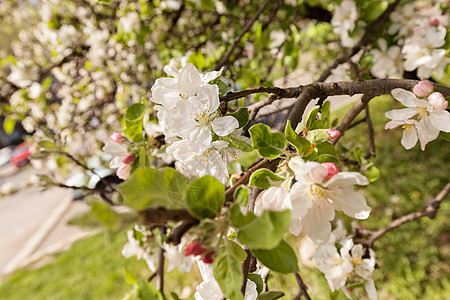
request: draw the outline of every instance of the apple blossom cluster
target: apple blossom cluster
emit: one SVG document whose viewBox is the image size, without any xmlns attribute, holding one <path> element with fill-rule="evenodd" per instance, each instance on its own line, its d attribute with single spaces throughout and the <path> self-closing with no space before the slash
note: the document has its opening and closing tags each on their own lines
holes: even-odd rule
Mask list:
<svg viewBox="0 0 450 300">
<path fill-rule="evenodd" d="M 450 62 L 448 55 L 448 48 L 443 48 L 446 44 L 447 29 L 449 21 L 448 15 L 441 9 L 441 5 L 450 5 L 441 1 L 411 1 L 397 7 L 390 17 L 391 24 L 383 35 L 375 43 L 379 46 L 370 50 L 373 63 L 371 70 L 372 75 L 378 78 L 401 78 L 404 71 L 417 71 L 418 78 L 430 78 L 434 73 L 437 79 L 442 77 L 446 67 Z M 353 0 L 344 0 L 336 7 L 331 22 L 334 32 L 340 36 L 341 44 L 345 47 L 353 47 L 362 35 L 365 22 L 358 20 L 359 16 L 358 8 Z M 331 72 L 333 77 L 330 81 L 349 80 L 348 75 L 350 71 L 348 63 Z"/>
<path fill-rule="evenodd" d="M 170 77 L 157 79 L 152 88 L 152 101 L 156 104 L 154 108 L 157 112 L 159 123 L 166 138 L 176 140 L 165 150 L 170 154 L 180 163 L 183 172 L 194 172 L 200 177 L 206 175 L 212 175 L 224 184 L 228 178 L 229 160 L 237 157 L 238 149 L 230 147 L 229 143 L 220 138 L 239 133 L 237 130 L 239 126 L 238 120 L 232 116 L 221 116 L 219 109 L 219 89 L 217 85 L 209 83 L 221 75 L 221 71 L 215 71 L 204 74 L 199 73 L 196 67 L 189 63 L 180 70 L 168 65 L 164 69 Z"/>
<path fill-rule="evenodd" d="M 303 238 L 299 251 L 304 260 L 309 260 L 305 263 L 310 267 L 317 267 L 325 276 L 330 287 L 331 291 L 342 290 L 348 298 L 352 300 L 351 291 L 345 286 L 363 283 L 364 287 L 369 299 L 373 300 L 377 299 L 377 294 L 374 281 L 374 270 L 376 262 L 375 258 L 375 254 L 373 250 L 364 248 L 362 244 L 355 244 L 352 238 L 347 233 L 341 221 L 338 219 L 337 226 L 333 231 L 328 241 L 319 245 L 315 244 L 307 237 Z"/>
<path fill-rule="evenodd" d="M 119 178 L 125 180 L 129 178 L 132 169 L 131 165 L 134 161 L 135 157 L 128 149 L 125 139 L 122 134 L 118 132 L 114 132 L 106 142 L 102 150 L 113 157 L 109 164 L 110 168 L 117 169 L 116 173 Z"/>
<path fill-rule="evenodd" d="M 401 142 L 404 148 L 408 150 L 414 147 L 419 140 L 422 151 L 424 151 L 426 144 L 434 140 L 438 137 L 440 131 L 446 132 L 450 132 L 450 113 L 446 110 L 448 103 L 442 94 L 438 92 L 433 92 L 434 88 L 433 84 L 428 81 L 421 81 L 413 87 L 413 92 L 397 88 L 392 91 L 392 96 L 407 108 L 393 110 L 386 112 L 385 116 L 392 120 L 385 125 L 385 129 L 392 129 L 401 126 L 403 130 L 403 135 Z"/>
</svg>

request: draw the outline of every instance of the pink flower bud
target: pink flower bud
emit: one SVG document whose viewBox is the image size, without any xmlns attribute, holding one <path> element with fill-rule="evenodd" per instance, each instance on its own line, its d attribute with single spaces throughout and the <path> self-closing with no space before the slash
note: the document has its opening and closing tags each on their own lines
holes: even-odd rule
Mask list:
<svg viewBox="0 0 450 300">
<path fill-rule="evenodd" d="M 210 251 L 208 252 L 202 257 L 201 258 L 202 261 L 207 264 L 211 264 L 214 260 L 215 251 L 214 253 L 214 251 Z"/>
<path fill-rule="evenodd" d="M 326 163 L 322 163 L 322 166 L 326 168 L 328 173 L 327 174 L 324 178 L 324 179 L 328 179 L 333 177 L 335 175 L 339 173 L 339 170 L 336 164 L 331 162 L 324 162 Z"/>
<path fill-rule="evenodd" d="M 114 132 L 110 137 L 114 142 L 121 143 L 123 139 L 122 134 L 118 132 Z"/>
<path fill-rule="evenodd" d="M 340 136 L 340 132 L 336 130 L 332 129 L 327 129 L 326 131 L 329 135 L 331 140 L 338 138 Z"/>
<path fill-rule="evenodd" d="M 431 26 L 437 26 L 439 24 L 439 20 L 435 18 L 436 19 L 433 19 L 430 23 Z"/>
<path fill-rule="evenodd" d="M 117 176 L 121 179 L 126 180 L 129 178 L 131 171 L 131 165 L 127 164 L 122 164 L 117 170 L 116 172 Z"/>
<path fill-rule="evenodd" d="M 185 251 L 185 256 L 193 255 L 195 256 L 203 254 L 207 249 L 203 247 L 199 241 L 192 241 L 187 247 Z"/>
<path fill-rule="evenodd" d="M 433 106 L 435 110 L 444 110 L 446 109 L 448 105 L 448 101 L 446 101 L 444 97 L 441 93 L 437 92 L 435 92 L 430 95 L 427 97 L 429 103 Z"/>
<path fill-rule="evenodd" d="M 420 81 L 420 82 L 416 84 L 413 88 L 413 93 L 419 97 L 426 97 L 432 93 L 434 88 L 433 84 L 431 82 L 427 81 Z"/>
<path fill-rule="evenodd" d="M 122 162 L 125 164 L 131 164 L 134 160 L 135 159 L 134 155 L 130 154 L 128 155 L 124 158 Z"/>
</svg>

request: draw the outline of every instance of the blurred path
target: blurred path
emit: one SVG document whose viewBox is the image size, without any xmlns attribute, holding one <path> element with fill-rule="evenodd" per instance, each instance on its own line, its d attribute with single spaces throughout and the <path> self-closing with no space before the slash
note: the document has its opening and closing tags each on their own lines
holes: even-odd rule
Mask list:
<svg viewBox="0 0 450 300">
<path fill-rule="evenodd" d="M 49 254 L 60 251 L 69 245 L 75 240 L 89 234 L 76 227 L 66 225 L 67 221 L 76 213 L 86 211 L 88 207 L 82 202 L 73 203 L 71 190 L 52 188 L 46 191 L 42 191 L 38 189 L 28 189 L 0 199 L 0 278 L 16 269 L 36 261 Z M 26 167 L 13 174 L 10 166 L 0 167 L 0 184 L 11 182 L 20 184 L 33 174 L 33 168 Z"/>
</svg>

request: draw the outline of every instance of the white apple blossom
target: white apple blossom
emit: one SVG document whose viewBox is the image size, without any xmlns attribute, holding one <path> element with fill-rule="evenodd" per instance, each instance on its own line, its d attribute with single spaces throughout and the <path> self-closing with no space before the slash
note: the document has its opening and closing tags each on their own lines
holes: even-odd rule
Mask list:
<svg viewBox="0 0 450 300">
<path fill-rule="evenodd" d="M 349 31 L 353 31 L 355 28 L 355 23 L 359 16 L 359 13 L 355 4 L 353 0 L 343 0 L 340 5 L 335 7 L 335 11 L 331 20 L 331 23 L 333 27 L 333 31 L 340 36 L 342 45 L 345 47 L 351 47 L 355 45 L 357 41 L 349 36 Z"/>
<path fill-rule="evenodd" d="M 275 211 L 283 211 L 288 209 L 292 209 L 292 206 L 290 202 L 289 195 L 288 191 L 281 186 L 279 187 L 273 186 L 265 190 L 260 193 L 255 201 L 254 213 L 258 216 L 261 216 L 264 210 Z"/>
<path fill-rule="evenodd" d="M 140 22 L 140 18 L 138 13 L 134 11 L 128 13 L 124 16 L 119 19 L 119 23 L 124 31 L 128 33 L 131 32 L 135 31 L 139 31 L 141 26 Z"/>
<path fill-rule="evenodd" d="M 139 241 L 134 238 L 134 231 L 132 230 L 127 231 L 128 242 L 124 246 L 122 251 L 122 255 L 127 258 L 134 256 L 136 256 L 137 260 L 144 259 L 146 262 L 150 271 L 155 273 L 156 269 L 156 265 L 159 257 L 158 253 L 151 254 L 142 247 L 141 246 Z"/>
<path fill-rule="evenodd" d="M 334 219 L 336 210 L 342 211 L 349 216 L 359 219 L 365 219 L 369 216 L 371 209 L 367 204 L 364 196 L 352 190 L 351 184 L 366 185 L 370 183 L 367 178 L 360 174 L 355 172 L 340 172 L 327 180 L 324 180 L 328 173 L 327 169 L 319 163 L 309 161 L 305 163 L 300 157 L 293 157 L 289 163 L 289 167 L 294 171 L 297 182 L 293 185 L 289 193 L 292 206 L 292 212 L 291 214 L 292 222 L 290 230 L 294 234 L 298 234 L 300 227 L 315 243 L 321 243 L 325 242 L 330 238 L 331 230 L 331 226 L 330 221 Z"/>
<path fill-rule="evenodd" d="M 168 262 L 167 271 L 169 272 L 177 267 L 181 272 L 188 272 L 190 271 L 195 260 L 193 256 L 185 256 L 183 248 L 185 247 L 186 243 L 186 239 L 182 238 L 180 245 L 175 246 L 171 244 L 164 243 L 160 246 L 165 250 L 165 256 Z"/>
<path fill-rule="evenodd" d="M 427 143 L 434 140 L 438 137 L 440 131 L 450 132 L 450 113 L 440 104 L 435 107 L 428 101 L 419 98 L 412 92 L 397 88 L 392 91 L 392 96 L 407 108 L 393 110 L 386 112 L 385 116 L 392 120 L 386 124 L 385 128 L 390 129 L 402 126 L 404 130 L 402 140 L 402 144 L 407 150 L 412 148 L 417 142 L 419 140 L 423 152 Z"/>
<path fill-rule="evenodd" d="M 374 63 L 371 69 L 372 74 L 378 78 L 401 77 L 403 73 L 403 64 L 401 58 L 401 49 L 399 46 L 395 45 L 388 48 L 386 40 L 381 37 L 378 41 L 378 45 L 380 49 L 372 49 L 371 54 L 373 55 L 373 59 Z"/>
</svg>

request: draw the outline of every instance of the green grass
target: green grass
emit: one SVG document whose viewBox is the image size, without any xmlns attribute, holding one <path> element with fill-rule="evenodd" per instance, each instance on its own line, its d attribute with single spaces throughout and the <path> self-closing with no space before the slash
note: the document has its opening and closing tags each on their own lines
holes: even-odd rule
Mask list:
<svg viewBox="0 0 450 300">
<path fill-rule="evenodd" d="M 400 107 L 389 97 L 374 99 L 370 104 L 376 136 L 376 156 L 372 161 L 381 171 L 381 178 L 363 190 L 373 211 L 369 219 L 358 223 L 370 229 L 374 230 L 386 224 L 394 218 L 425 207 L 427 200 L 436 195 L 448 180 L 450 155 L 449 144 L 441 139 L 434 141 L 427 145 L 426 152 L 421 152 L 418 144 L 414 149 L 407 151 L 400 145 L 401 129 L 385 131 L 384 124 L 389 120 L 383 116 L 385 111 Z M 145 278 L 150 275 L 144 262 L 137 262 L 132 258 L 127 260 L 121 256 L 120 251 L 126 240 L 125 234 L 121 234 L 112 242 L 107 242 L 101 234 L 76 242 L 70 250 L 57 256 L 54 262 L 36 270 L 20 270 L 5 279 L 0 286 L 0 299 L 120 299 L 131 287 L 124 280 L 124 266 L 134 273 L 140 273 Z M 450 202 L 446 199 L 434 220 L 424 219 L 407 224 L 389 233 L 376 242 L 375 249 L 378 261 L 378 266 L 375 274 L 379 299 L 446 299 L 450 292 L 450 247 L 448 242 L 450 238 L 450 228 L 448 220 L 450 212 Z M 318 270 L 301 267 L 301 273 L 313 299 L 329 299 L 329 289 L 324 278 Z M 193 292 L 200 279 L 198 273 L 189 275 L 172 272 L 167 275 L 166 284 L 166 291 L 174 290 L 179 294 L 184 286 L 188 286 Z M 286 275 L 272 274 L 269 280 L 269 288 L 286 291 L 286 299 L 292 299 L 298 291 L 294 275 Z M 367 125 L 361 124 L 346 133 L 340 142 L 348 146 L 362 146 L 364 154 L 367 149 Z M 350 218 L 342 215 L 348 224 Z"/>
</svg>

